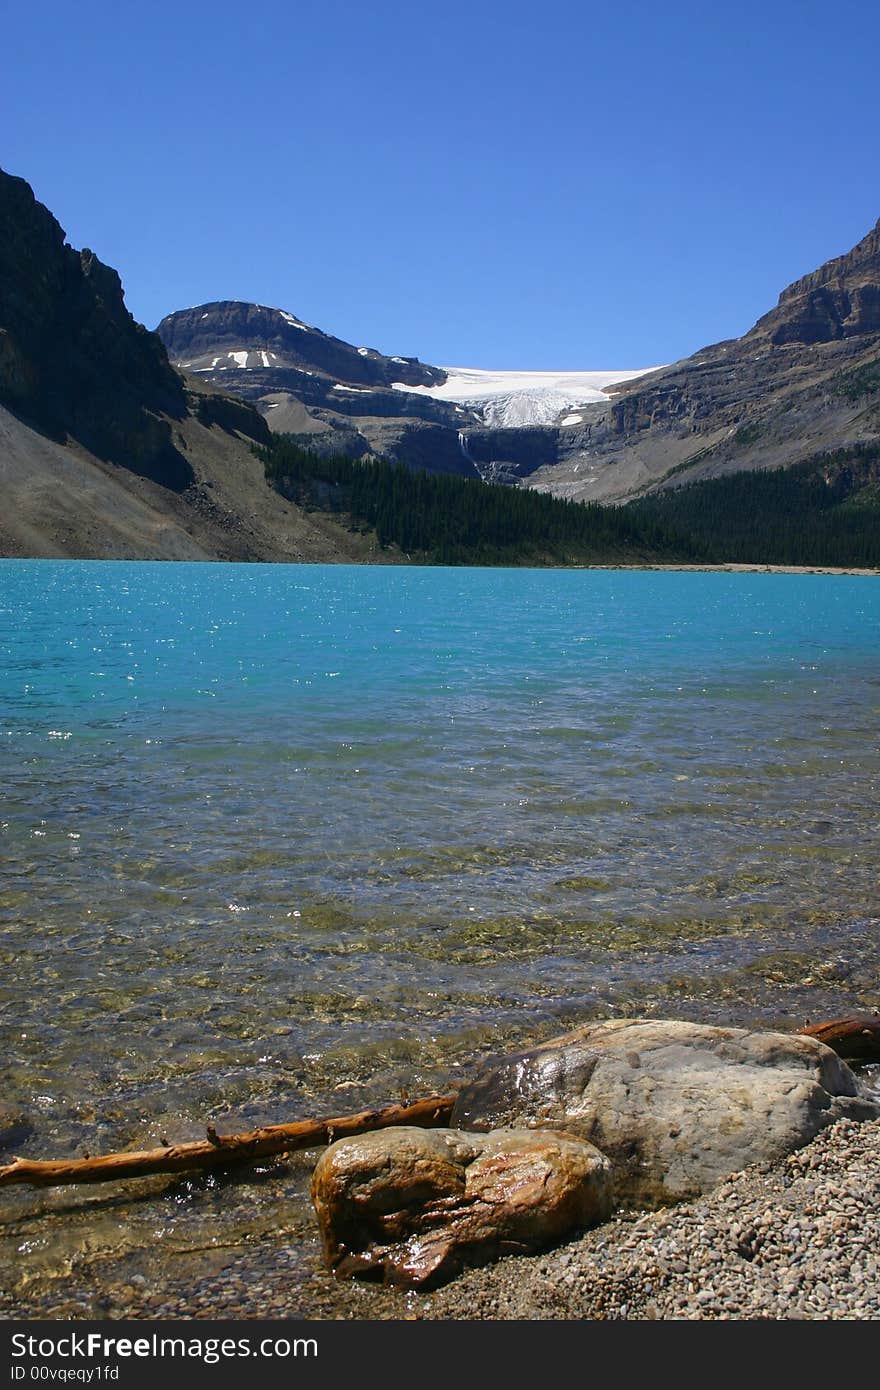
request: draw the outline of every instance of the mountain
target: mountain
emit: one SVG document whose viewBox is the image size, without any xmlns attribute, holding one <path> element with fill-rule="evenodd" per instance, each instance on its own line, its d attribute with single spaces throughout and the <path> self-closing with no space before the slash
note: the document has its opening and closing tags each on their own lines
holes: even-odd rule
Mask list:
<svg viewBox="0 0 880 1390">
<path fill-rule="evenodd" d="M 503 372 L 436 366 L 345 343 L 276 308 L 222 301 L 167 316 L 158 336 L 135 322 L 126 309 L 120 277 L 90 250 L 76 251 L 26 183 L 0 171 L 0 553 L 6 556 L 353 561 L 414 557 L 544 563 L 565 557 L 674 555 L 719 560 L 878 564 L 880 527 L 880 224 L 850 251 L 795 282 L 748 333 L 651 372 Z M 594 507 L 586 521 L 531 491 L 568 499 L 637 502 L 627 521 Z M 382 463 L 356 469 L 339 454 L 358 460 L 371 453 L 437 476 L 427 480 Z M 503 488 L 481 489 L 481 481 L 519 484 L 518 498 Z M 279 435 L 295 437 L 278 452 Z"/>
<path fill-rule="evenodd" d="M 287 312 L 242 302 L 228 301 L 199 306 L 167 316 L 156 329 L 172 358 L 192 370 L 205 373 L 233 370 L 266 371 L 290 371 L 342 380 L 366 388 L 390 387 L 394 381 L 411 387 L 428 386 L 444 381 L 444 373 L 413 358 L 387 357 L 368 347 L 356 347 L 311 327 Z"/>
<path fill-rule="evenodd" d="M 775 306 L 746 335 L 710 346 L 675 364 L 645 371 L 537 373 L 426 366 L 415 358 L 391 357 L 330 338 L 284 311 L 233 303 L 208 304 L 167 317 L 157 330 L 182 369 L 254 402 L 275 433 L 288 433 L 318 452 L 344 451 L 357 458 L 372 452 L 410 466 L 527 486 L 573 500 L 623 502 L 653 491 L 741 471 L 789 465 L 880 439 L 880 222 L 856 247 L 789 285 Z"/>
<path fill-rule="evenodd" d="M 414 358 L 388 357 L 368 347 L 355 347 L 310 326 L 286 311 L 242 302 L 221 301 L 170 314 L 157 326 L 157 332 L 179 370 L 255 404 L 274 431 L 299 435 L 320 452 L 345 452 L 354 458 L 377 452 L 415 467 L 474 477 L 477 471 L 460 446 L 459 431 L 479 421 L 462 407 L 413 393 L 416 388 L 429 388 L 445 381 L 445 373 Z"/>
<path fill-rule="evenodd" d="M 585 500 L 622 500 L 656 490 L 746 470 L 791 465 L 843 448 L 871 444 L 880 438 L 880 223 L 850 251 L 794 282 L 780 294 L 778 303 L 742 337 L 704 348 L 689 358 L 614 388 L 609 404 L 587 412 L 570 457 L 531 472 L 529 483 L 561 496 Z"/>
<path fill-rule="evenodd" d="M 256 559 L 362 559 L 366 544 L 335 523 L 306 514 L 272 490 L 252 449 L 270 438 L 265 421 L 248 403 L 184 378 L 171 366 L 161 339 L 134 321 L 125 307 L 120 277 L 90 250 L 76 251 L 66 243 L 64 231 L 24 180 L 0 171 L 0 497 L 0 555 L 97 558 Z"/>
<path fill-rule="evenodd" d="M 274 432 L 290 434 L 319 452 L 343 451 L 356 458 L 375 453 L 411 467 L 491 480 L 558 461 L 564 455 L 568 428 L 582 419 L 572 410 L 584 403 L 607 402 L 607 385 L 641 375 L 643 371 L 523 372 L 429 366 L 412 357 L 386 356 L 367 346 L 356 347 L 307 324 L 285 310 L 226 300 L 171 313 L 156 330 L 179 369 L 256 404 Z"/>
<path fill-rule="evenodd" d="M 159 341 L 126 313 L 119 276 L 88 250 L 77 252 L 66 244 L 63 229 L 36 199 L 25 180 L 0 176 L 0 401 L 58 441 L 71 437 L 100 456 L 125 461 L 127 467 L 179 492 L 193 481 L 193 471 L 172 439 L 172 421 L 182 420 L 187 412 L 184 383 L 170 365 Z"/>
</svg>

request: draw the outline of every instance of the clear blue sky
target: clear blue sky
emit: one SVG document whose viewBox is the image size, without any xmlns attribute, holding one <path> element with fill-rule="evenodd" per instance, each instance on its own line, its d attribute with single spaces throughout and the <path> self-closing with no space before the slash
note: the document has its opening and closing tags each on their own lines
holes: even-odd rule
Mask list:
<svg viewBox="0 0 880 1390">
<path fill-rule="evenodd" d="M 349 341 L 442 364 L 549 369 L 640 367 L 676 358 L 748 328 L 791 280 L 854 244 L 880 217 L 880 9 L 875 0 L 741 0 L 730 7 L 710 0 L 584 0 L 346 3 L 128 3 L 22 4 L 4 0 L 0 65 L 0 165 L 27 179 L 78 247 L 87 245 L 121 272 L 131 312 L 151 328 L 170 310 L 226 297 L 279 306 Z"/>
</svg>

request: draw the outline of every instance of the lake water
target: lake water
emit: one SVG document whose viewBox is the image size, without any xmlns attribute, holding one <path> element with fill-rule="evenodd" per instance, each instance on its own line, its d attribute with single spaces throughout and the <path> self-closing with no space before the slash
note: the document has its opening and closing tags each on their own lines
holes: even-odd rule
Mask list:
<svg viewBox="0 0 880 1390">
<path fill-rule="evenodd" d="M 10 1142 L 31 1156 L 51 1157 L 202 1135 L 206 1119 L 226 1130 L 443 1090 L 484 1053 L 563 1030 L 583 1018 L 637 1012 L 782 1026 L 880 1002 L 876 920 L 880 683 L 880 583 L 859 576 L 1 561 L 0 566 L 0 848 L 0 1026 L 3 1107 L 12 1113 Z M 138 1203 L 82 1190 L 1 1193 L 0 1284 L 69 1290 L 87 1265 L 113 1256 L 123 1274 L 148 1266 L 154 1246 L 182 1252 L 195 1236 L 232 1250 L 275 1220 L 310 1240 L 303 1173 L 232 1184 L 220 1202 L 210 1181 L 154 1187 Z"/>
</svg>

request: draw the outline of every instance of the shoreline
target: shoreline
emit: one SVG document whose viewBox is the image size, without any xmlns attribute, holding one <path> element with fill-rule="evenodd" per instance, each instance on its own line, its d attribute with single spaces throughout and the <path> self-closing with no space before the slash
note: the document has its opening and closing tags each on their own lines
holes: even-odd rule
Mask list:
<svg viewBox="0 0 880 1390">
<path fill-rule="evenodd" d="M 618 570 L 658 571 L 710 573 L 754 574 L 763 573 L 770 574 L 811 575 L 874 577 L 880 576 L 880 569 L 848 567 L 779 565 L 775 564 L 749 564 L 732 562 L 719 564 L 660 564 L 573 566 L 572 568 Z"/>
<path fill-rule="evenodd" d="M 138 564 L 157 564 L 172 568 L 176 565 L 219 566 L 232 568 L 307 567 L 324 567 L 372 570 L 381 569 L 452 570 L 456 572 L 510 570 L 518 573 L 551 571 L 572 572 L 659 572 L 814 575 L 867 577 L 880 577 L 880 568 L 836 566 L 766 564 L 762 563 L 656 563 L 647 561 L 628 563 L 613 562 L 530 565 L 502 564 L 474 564 L 448 565 L 432 564 L 391 556 L 382 560 L 314 560 L 310 559 L 254 560 L 231 559 L 213 556 L 172 559 L 159 556 L 33 556 L 0 554 L 0 562 L 53 564 L 121 565 Z"/>
<path fill-rule="evenodd" d="M 627 1212 L 544 1255 L 513 1258 L 468 1274 L 429 1297 L 421 1317 L 438 1318 L 634 1320 L 880 1319 L 880 1122 L 842 1119 L 777 1164 L 754 1167 L 733 1174 L 701 1199 L 652 1212 Z"/>
<path fill-rule="evenodd" d="M 251 1319 L 500 1321 L 791 1320 L 880 1319 L 880 1121 L 841 1119 L 781 1161 L 735 1172 L 703 1198 L 654 1211 L 627 1210 L 543 1253 L 509 1257 L 468 1271 L 435 1292 L 405 1292 L 355 1280 L 338 1280 L 323 1268 L 316 1234 L 281 1232 L 243 1247 L 198 1280 L 169 1278 L 156 1287 L 139 1275 L 120 1287 L 107 1280 L 113 1262 L 98 1261 L 81 1267 L 56 1295 L 35 1293 L 27 1302 L 0 1301 L 0 1319 L 230 1319 L 246 1322 Z M 306 1278 L 295 1247 L 300 1240 L 309 1248 Z"/>
</svg>

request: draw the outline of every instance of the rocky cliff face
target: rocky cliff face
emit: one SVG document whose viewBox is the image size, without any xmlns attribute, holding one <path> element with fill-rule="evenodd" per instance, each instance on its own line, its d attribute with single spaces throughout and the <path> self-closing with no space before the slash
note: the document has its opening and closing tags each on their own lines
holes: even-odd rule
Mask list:
<svg viewBox="0 0 880 1390">
<path fill-rule="evenodd" d="M 645 491 L 739 470 L 787 465 L 821 452 L 880 438 L 880 222 L 853 250 L 793 283 L 780 295 L 778 304 L 743 337 L 707 347 L 687 359 L 612 390 L 611 404 L 594 410 L 584 430 L 567 435 L 557 464 L 540 468 L 529 477 L 530 484 L 560 495 L 587 500 L 622 500 Z"/>
<path fill-rule="evenodd" d="M 413 358 L 384 355 L 371 348 L 354 346 L 304 323 L 286 311 L 241 302 L 223 300 L 168 315 L 156 330 L 180 370 L 255 404 L 273 430 L 294 434 L 318 452 L 343 451 L 354 457 L 376 452 L 408 466 L 477 477 L 476 469 L 459 444 L 459 430 L 479 424 L 471 410 L 400 388 L 438 385 L 447 378 L 444 371 Z"/>
<path fill-rule="evenodd" d="M 191 467 L 173 440 L 170 421 L 182 419 L 187 413 L 185 385 L 169 363 L 160 341 L 132 319 L 125 307 L 120 277 L 89 250 L 78 252 L 66 244 L 64 231 L 49 211 L 36 200 L 27 182 L 0 171 L 0 402 L 56 440 L 73 439 L 98 456 L 112 460 L 179 492 L 193 480 Z"/>
<path fill-rule="evenodd" d="M 777 307 L 759 320 L 746 339 L 753 340 L 767 336 L 773 344 L 800 343 L 823 343 L 865 334 L 880 334 L 880 219 L 873 230 L 848 253 L 828 262 L 817 270 L 796 281 L 781 293 Z"/>
<path fill-rule="evenodd" d="M 348 561 L 374 558 L 366 541 L 327 519 L 308 517 L 269 487 L 251 445 L 270 439 L 267 423 L 252 406 L 197 379 L 188 382 L 172 367 L 160 339 L 135 322 L 125 308 L 119 276 L 89 251 L 77 252 L 65 243 L 64 231 L 23 180 L 0 172 L 0 497 L 0 555 L 27 557 Z"/>
<path fill-rule="evenodd" d="M 313 372 L 361 387 L 390 387 L 394 381 L 413 386 L 431 385 L 445 380 L 445 373 L 414 358 L 388 357 L 368 347 L 355 347 L 306 324 L 285 311 L 239 301 L 220 301 L 169 314 L 156 328 L 172 359 L 189 370 L 204 374 L 240 370 L 272 370 L 277 367 Z"/>
</svg>

